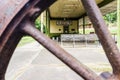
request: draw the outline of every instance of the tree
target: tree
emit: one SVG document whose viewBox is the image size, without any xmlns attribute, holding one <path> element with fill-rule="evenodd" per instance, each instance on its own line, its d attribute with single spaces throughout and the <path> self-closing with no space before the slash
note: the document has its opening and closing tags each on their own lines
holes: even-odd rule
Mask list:
<svg viewBox="0 0 120 80">
<path fill-rule="evenodd" d="M 41 22 L 38 17 L 35 21 L 35 25 L 38 30 L 41 30 Z M 46 33 L 46 28 L 44 24 L 43 25 L 43 33 Z"/>
<path fill-rule="evenodd" d="M 35 21 L 35 24 L 36 28 L 40 30 L 41 28 L 41 23 L 38 17 Z"/>
<path fill-rule="evenodd" d="M 104 16 L 104 19 L 109 23 L 113 23 L 117 22 L 117 11 L 116 11 L 109 13 Z"/>
</svg>

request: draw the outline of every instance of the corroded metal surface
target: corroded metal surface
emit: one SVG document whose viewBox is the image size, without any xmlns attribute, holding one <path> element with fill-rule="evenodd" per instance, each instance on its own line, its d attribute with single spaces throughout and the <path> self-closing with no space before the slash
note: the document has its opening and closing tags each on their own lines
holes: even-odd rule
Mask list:
<svg viewBox="0 0 120 80">
<path fill-rule="evenodd" d="M 13 33 L 7 42 L 7 46 L 6 44 L 3 49 L 0 53 L 0 80 L 5 80 L 4 77 L 5 79 L 4 75 L 5 77 L 6 70 L 11 57 L 13 52 L 14 52 L 15 49 L 17 45 L 23 36 L 23 34 L 21 34 L 18 32 L 16 31 L 18 30 L 14 31 Z M 1 55 L 1 53 L 2 53 L 2 54 Z"/>
<path fill-rule="evenodd" d="M 84 7 L 86 10 L 90 19 L 94 26 L 95 31 L 99 38 L 104 50 L 109 61 L 113 69 L 113 76 L 115 75 L 118 79 L 119 80 L 120 80 L 120 54 L 119 50 L 117 46 L 112 38 L 112 37 L 108 29 L 106 24 L 105 23 L 105 22 L 102 17 L 101 13 L 99 9 L 94 1 L 95 0 L 82 0 L 82 2 L 84 6 Z"/>
<path fill-rule="evenodd" d="M 1 36 L 3 32 L 9 23 L 12 19 L 21 9 L 29 0 L 0 0 L 0 36 Z"/>
<path fill-rule="evenodd" d="M 27 1 L 28 0 L 23 1 L 19 0 L 15 1 L 16 0 L 4 0 L 6 1 L 1 1 L 0 10 L 4 13 L 0 13 L 0 36 L 1 40 L 0 38 L 0 80 L 5 80 L 4 78 L 7 67 L 10 59 L 14 50 L 15 50 L 16 46 L 21 38 L 22 36 L 27 34 L 33 37 L 34 38 L 41 44 L 45 47 L 57 57 L 61 60 L 66 64 L 78 74 L 84 78 L 86 80 L 120 80 L 120 54 L 118 49 L 114 42 L 114 41 L 111 36 L 104 21 L 103 22 L 102 16 L 94 0 L 82 0 L 83 5 L 85 8 L 94 26 L 96 32 L 100 40 L 108 58 L 112 66 L 113 70 L 113 74 L 105 73 L 102 74 L 102 77 L 103 75 L 105 79 L 97 75 L 92 71 L 88 68 L 75 59 L 74 57 L 69 54 L 50 39 L 37 30 L 34 26 L 33 22 L 35 18 L 37 18 L 36 14 L 35 13 L 39 14 L 48 7 L 56 0 L 32 0 L 27 3 Z M 27 4 L 25 5 L 26 2 Z M 21 7 L 24 6 L 23 8 Z M 3 30 L 6 29 L 5 31 Z M 10 6 L 10 10 L 9 8 Z M 9 23 L 10 21 L 10 25 Z M 6 6 L 3 6 L 4 5 Z"/>
</svg>

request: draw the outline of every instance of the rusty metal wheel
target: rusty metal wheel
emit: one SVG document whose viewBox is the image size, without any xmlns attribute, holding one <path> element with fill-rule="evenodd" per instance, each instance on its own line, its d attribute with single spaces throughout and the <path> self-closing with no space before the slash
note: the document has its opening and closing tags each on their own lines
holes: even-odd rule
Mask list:
<svg viewBox="0 0 120 80">
<path fill-rule="evenodd" d="M 105 73 L 101 74 L 106 77 L 105 78 L 99 76 L 92 71 L 81 63 L 68 53 L 60 47 L 50 39 L 40 32 L 34 27 L 34 21 L 42 11 L 49 7 L 52 3 L 56 1 L 57 0 L 26 0 L 18 1 L 20 0 L 15 1 L 11 0 L 3 0 L 0 7 L 4 7 L 4 9 L 0 8 L 4 13 L 2 14 L 1 12 L 0 16 L 1 14 L 0 22 L 1 20 L 0 26 L 1 30 L 0 28 L 0 80 L 5 80 L 5 74 L 8 64 L 13 53 L 17 45 L 20 40 L 24 35 L 28 35 L 31 36 L 35 39 L 53 54 L 57 57 L 72 69 L 79 75 L 85 79 L 86 80 L 120 80 L 120 55 L 119 51 L 110 34 L 105 23 L 102 18 L 102 16 L 99 9 L 96 4 L 94 0 L 81 0 L 83 4 L 83 5 L 87 12 L 89 17 L 91 20 L 94 26 L 95 31 L 99 38 L 106 54 L 113 69 L 113 74 Z M 7 12 L 3 10 L 8 10 L 9 9 L 10 10 Z M 105 75 L 107 74 L 108 75 L 107 78 Z M 12 6 L 10 9 L 9 6 Z"/>
</svg>

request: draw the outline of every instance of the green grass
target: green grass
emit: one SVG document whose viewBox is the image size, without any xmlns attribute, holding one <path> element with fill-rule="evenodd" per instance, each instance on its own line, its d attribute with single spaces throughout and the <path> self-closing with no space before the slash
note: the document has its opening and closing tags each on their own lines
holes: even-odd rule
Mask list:
<svg viewBox="0 0 120 80">
<path fill-rule="evenodd" d="M 109 30 L 111 33 L 112 34 L 117 34 L 117 27 L 111 27 L 113 28 L 109 28 Z"/>
<path fill-rule="evenodd" d="M 33 38 L 26 36 L 27 37 L 23 37 L 19 43 L 18 46 L 19 47 L 24 45 L 35 41 Z"/>
<path fill-rule="evenodd" d="M 109 30 L 111 34 L 117 34 L 117 27 L 111 27 L 113 28 L 109 28 Z M 86 28 L 85 31 L 86 34 L 90 34 L 90 32 L 95 32 L 93 28 Z M 83 29 L 79 29 L 80 34 L 84 33 L 83 32 Z"/>
<path fill-rule="evenodd" d="M 90 69 L 91 69 L 96 72 L 106 72 L 107 71 L 112 72 L 112 68 L 111 68 L 110 64 L 106 63 L 89 63 L 84 65 L 88 66 Z"/>
</svg>

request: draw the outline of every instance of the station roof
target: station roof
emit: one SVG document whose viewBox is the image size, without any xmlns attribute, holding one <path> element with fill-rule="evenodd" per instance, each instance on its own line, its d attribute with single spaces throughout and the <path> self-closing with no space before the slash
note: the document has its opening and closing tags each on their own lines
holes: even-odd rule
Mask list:
<svg viewBox="0 0 120 80">
<path fill-rule="evenodd" d="M 81 0 L 57 0 L 49 9 L 51 19 L 52 18 L 72 18 L 70 19 L 74 18 L 72 19 L 78 19 L 82 17 L 86 13 L 84 8 L 81 2 Z M 104 16 L 105 14 L 116 10 L 117 10 L 117 0 L 96 0 L 96 2 L 100 8 L 101 11 Z"/>
</svg>

